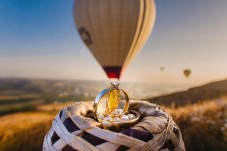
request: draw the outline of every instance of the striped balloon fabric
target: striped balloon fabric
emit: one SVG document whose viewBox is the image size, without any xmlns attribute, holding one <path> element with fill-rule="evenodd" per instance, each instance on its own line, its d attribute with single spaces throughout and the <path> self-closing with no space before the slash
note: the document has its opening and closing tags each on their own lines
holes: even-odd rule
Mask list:
<svg viewBox="0 0 227 151">
<path fill-rule="evenodd" d="M 140 51 L 148 39 L 152 31 L 155 22 L 156 14 L 155 0 L 75 0 L 74 15 L 75 21 L 79 35 L 85 44 L 102 67 L 107 74 L 109 78 L 120 78 L 122 72 L 133 59 Z"/>
<path fill-rule="evenodd" d="M 116 150 L 119 151 L 127 150 L 136 151 L 185 151 L 184 143 L 182 137 L 180 130 L 169 115 L 165 112 L 158 106 L 154 104 L 144 101 L 132 101 L 131 99 L 129 109 L 137 111 L 141 114 L 141 121 L 133 126 L 123 129 L 118 132 L 107 130 L 102 128 L 102 125 L 93 118 L 92 103 L 94 102 L 80 102 L 65 108 L 60 111 L 53 121 L 51 128 L 44 138 L 43 151 L 112 151 Z"/>
</svg>

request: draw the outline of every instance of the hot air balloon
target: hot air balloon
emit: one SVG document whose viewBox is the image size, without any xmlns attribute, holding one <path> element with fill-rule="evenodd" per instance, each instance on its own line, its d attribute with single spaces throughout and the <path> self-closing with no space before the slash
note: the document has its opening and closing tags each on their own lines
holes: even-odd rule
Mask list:
<svg viewBox="0 0 227 151">
<path fill-rule="evenodd" d="M 163 65 L 162 67 L 161 65 L 160 70 L 163 71 L 164 69 Z"/>
<path fill-rule="evenodd" d="M 154 0 L 76 0 L 74 12 L 75 20 L 78 31 L 82 39 L 93 55 L 99 63 L 103 68 L 109 78 L 115 78 L 120 79 L 121 73 L 130 62 L 140 50 L 143 46 L 147 40 L 152 30 L 154 24 L 156 13 L 155 3 Z"/>
<path fill-rule="evenodd" d="M 183 72 L 186 78 L 188 78 L 191 74 L 191 70 L 189 69 L 185 69 Z"/>
</svg>

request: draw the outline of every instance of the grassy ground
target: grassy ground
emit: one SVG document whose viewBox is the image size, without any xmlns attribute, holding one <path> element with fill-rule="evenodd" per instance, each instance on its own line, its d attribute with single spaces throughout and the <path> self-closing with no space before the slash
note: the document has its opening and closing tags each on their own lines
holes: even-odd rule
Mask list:
<svg viewBox="0 0 227 151">
<path fill-rule="evenodd" d="M 183 134 L 183 138 L 185 142 L 186 147 L 188 151 L 227 151 L 227 98 L 222 98 L 222 99 L 204 102 L 177 108 L 166 108 L 166 111 L 171 114 L 174 120 L 180 128 Z"/>
<path fill-rule="evenodd" d="M 167 112 L 171 114 L 173 118 L 179 126 L 182 132 L 186 147 L 188 151 L 206 151 L 210 150 L 215 151 L 227 151 L 227 99 L 223 97 L 223 99 L 207 101 L 208 102 L 194 104 L 176 108 L 166 108 L 164 107 Z M 0 151 L 13 151 L 17 150 L 26 151 L 40 151 L 42 147 L 43 139 L 44 136 L 50 128 L 51 122 L 54 117 L 60 108 L 69 104 L 72 104 L 72 102 L 63 104 L 56 103 L 49 105 L 43 105 L 38 107 L 36 112 L 28 112 L 16 113 L 3 116 L 0 117 Z"/>
<path fill-rule="evenodd" d="M 0 118 L 1 123 L 0 126 L 0 150 L 3 151 L 13 151 L 17 150 L 30 151 L 30 150 L 35 151 L 40 151 L 42 148 L 43 137 L 50 127 L 53 117 L 54 116 L 47 113 L 35 112 L 29 112 L 25 113 L 18 113 L 1 117 Z"/>
<path fill-rule="evenodd" d="M 73 103 L 74 102 L 60 103 L 55 103 L 57 102 L 47 105 L 39 105 L 36 109 L 36 111 L 23 112 L 8 114 L 9 115 L 0 116 L 0 151 L 16 151 L 14 150 L 23 151 L 38 151 L 42 150 L 42 148 L 43 138 L 50 128 L 53 119 L 57 113 L 60 109 Z"/>
</svg>

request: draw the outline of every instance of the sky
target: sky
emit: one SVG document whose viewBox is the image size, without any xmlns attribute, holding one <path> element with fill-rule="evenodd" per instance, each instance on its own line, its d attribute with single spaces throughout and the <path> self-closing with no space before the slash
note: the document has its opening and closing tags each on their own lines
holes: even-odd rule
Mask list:
<svg viewBox="0 0 227 151">
<path fill-rule="evenodd" d="M 151 35 L 147 42 L 141 51 L 125 70 L 122 76 L 121 81 L 137 82 L 155 84 L 172 84 L 190 86 L 204 84 L 208 82 L 227 78 L 227 0 L 174 0 L 170 1 L 164 0 L 156 0 L 157 15 L 155 25 Z M 0 0 L 0 77 L 38 78 L 51 79 L 72 79 L 95 80 L 108 80 L 105 73 L 81 40 L 76 29 L 73 16 L 73 12 L 74 0 Z M 184 77 L 182 71 L 187 68 L 192 69 L 192 74 L 188 79 Z M 165 67 L 163 71 L 159 70 L 161 66 Z"/>
</svg>

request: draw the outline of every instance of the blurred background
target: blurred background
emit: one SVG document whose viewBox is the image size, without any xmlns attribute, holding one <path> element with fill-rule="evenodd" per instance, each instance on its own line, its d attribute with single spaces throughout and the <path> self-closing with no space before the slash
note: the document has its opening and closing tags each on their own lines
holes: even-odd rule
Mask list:
<svg viewBox="0 0 227 151">
<path fill-rule="evenodd" d="M 51 121 L 61 108 L 77 101 L 93 100 L 100 91 L 109 86 L 109 80 L 103 70 L 79 37 L 74 20 L 73 14 L 74 0 L 41 0 L 37 1 L 25 0 L 0 0 L 0 7 L 0 151 L 13 150 L 41 150 L 44 136 L 50 128 Z M 210 0 L 176 0 L 172 1 L 156 0 L 156 6 L 157 12 L 155 25 L 150 37 L 142 50 L 122 74 L 120 85 L 128 92 L 131 99 L 145 100 L 162 105 L 165 110 L 171 114 L 182 131 L 187 150 L 208 150 L 227 151 L 227 50 L 227 1 L 223 0 L 216 1 Z"/>
</svg>

